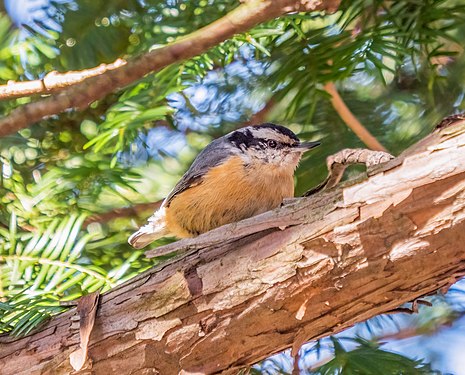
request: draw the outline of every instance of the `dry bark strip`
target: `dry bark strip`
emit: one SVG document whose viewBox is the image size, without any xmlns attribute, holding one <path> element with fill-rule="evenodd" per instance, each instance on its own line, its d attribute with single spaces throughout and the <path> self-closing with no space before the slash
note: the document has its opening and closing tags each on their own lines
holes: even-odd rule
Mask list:
<svg viewBox="0 0 465 375">
<path fill-rule="evenodd" d="M 301 11 L 306 12 L 324 10 L 331 12 L 337 11 L 340 0 L 245 0 L 241 5 L 218 20 L 167 45 L 146 53 L 139 57 L 126 62 L 115 62 L 113 66 L 102 66 L 103 73 L 94 76 L 95 71 L 87 72 L 82 72 L 81 77 L 73 77 L 74 82 L 69 82 L 70 86 L 56 94 L 44 99 L 24 105 L 14 110 L 7 116 L 0 120 L 0 137 L 4 137 L 40 120 L 49 116 L 61 113 L 69 109 L 82 109 L 111 93 L 136 81 L 147 74 L 156 72 L 171 64 L 191 58 L 204 52 L 236 34 L 244 32 L 259 24 L 291 12 Z M 11 92 L 13 86 L 3 88 Z M 41 92 L 39 88 L 32 93 Z M 87 77 L 84 81 L 78 79 Z M 43 85 L 40 81 L 35 84 Z M 63 74 L 60 78 L 66 78 Z"/>
<path fill-rule="evenodd" d="M 70 355 L 70 363 L 75 370 L 79 370 L 82 369 L 87 359 L 88 346 L 91 333 L 94 325 L 99 295 L 99 291 L 97 291 L 80 298 L 76 308 L 79 315 L 80 337 L 80 347 Z"/>
<path fill-rule="evenodd" d="M 301 198 L 276 210 L 214 230 L 195 239 L 179 241 L 175 248 L 188 252 L 164 264 L 154 268 L 101 296 L 88 351 L 92 366 L 80 370 L 78 374 L 187 374 L 236 373 L 238 369 L 286 348 L 298 349 L 303 342 L 338 332 L 356 323 L 393 309 L 406 302 L 448 286 L 465 274 L 465 120 L 454 125 L 438 130 L 399 157 L 385 164 L 370 175 L 307 198 Z M 21 339 L 0 337 L 0 374 L 72 374 L 68 356 L 79 347 L 79 333 L 72 325 L 72 318 L 78 313 L 73 309 L 53 319 L 38 332 Z"/>
</svg>

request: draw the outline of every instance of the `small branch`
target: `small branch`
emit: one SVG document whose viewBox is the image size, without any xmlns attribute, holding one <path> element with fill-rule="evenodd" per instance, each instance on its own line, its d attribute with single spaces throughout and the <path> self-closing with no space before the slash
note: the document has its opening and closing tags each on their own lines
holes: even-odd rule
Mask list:
<svg viewBox="0 0 465 375">
<path fill-rule="evenodd" d="M 40 94 L 48 94 L 54 91 L 74 85 L 83 81 L 88 78 L 101 75 L 107 71 L 116 69 L 126 64 L 126 61 L 122 59 L 118 59 L 114 62 L 109 64 L 102 64 L 96 67 L 79 71 L 71 71 L 64 73 L 53 71 L 47 74 L 43 79 L 30 81 L 20 82 L 10 81 L 5 85 L 0 85 L 0 100 L 7 100 L 15 98 Z"/>
<path fill-rule="evenodd" d="M 84 109 L 91 103 L 104 97 L 110 93 L 126 86 L 151 73 L 156 72 L 169 65 L 198 55 L 239 33 L 242 33 L 257 25 L 292 11 L 305 11 L 322 10 L 335 11 L 339 4 L 339 0 L 312 1 L 302 0 L 249 0 L 239 6 L 228 14 L 214 22 L 172 43 L 147 53 L 120 66 L 96 76 L 91 77 L 47 98 L 20 107 L 12 111 L 10 115 L 0 120 L 0 137 L 11 134 L 49 116 L 61 113 L 69 109 Z"/>
<path fill-rule="evenodd" d="M 88 225 L 95 222 L 107 222 L 114 219 L 124 217 L 139 216 L 146 211 L 151 210 L 156 211 L 164 200 L 160 200 L 155 202 L 143 203 L 137 204 L 131 207 L 117 208 L 107 212 L 90 216 L 84 223 L 84 226 Z"/>
<path fill-rule="evenodd" d="M 373 150 L 382 151 L 387 152 L 386 148 L 367 130 L 353 114 L 350 110 L 346 105 L 341 97 L 338 92 L 336 87 L 334 83 L 330 82 L 324 86 L 325 91 L 331 95 L 331 102 L 333 106 L 336 111 L 346 124 L 362 141 L 366 146 Z"/>
<path fill-rule="evenodd" d="M 298 375 L 301 373 L 300 370 L 299 364 L 300 358 L 300 348 L 293 357 L 293 366 L 292 375 Z"/>
<path fill-rule="evenodd" d="M 328 156 L 326 162 L 328 170 L 328 174 L 324 181 L 315 187 L 306 192 L 303 196 L 310 196 L 322 190 L 331 188 L 337 185 L 341 181 L 344 172 L 347 167 L 351 165 L 362 164 L 366 166 L 368 170 L 376 166 L 389 161 L 395 157 L 388 153 L 381 151 L 375 151 L 364 149 L 343 149 L 335 154 Z"/>
<path fill-rule="evenodd" d="M 263 108 L 251 116 L 249 120 L 245 122 L 244 122 L 237 127 L 239 128 L 244 127 L 246 126 L 259 124 L 265 122 L 268 114 L 269 114 L 276 104 L 274 99 L 272 98 L 268 100 Z"/>
<path fill-rule="evenodd" d="M 448 317 L 444 320 L 432 325 L 433 326 L 428 325 L 417 327 L 407 327 L 402 329 L 397 332 L 384 334 L 375 338 L 376 341 L 381 342 L 388 340 L 401 340 L 417 336 L 424 335 L 428 335 L 430 336 L 436 333 L 443 328 L 452 326 L 451 325 L 455 322 L 465 316 L 465 311 L 456 314 L 450 317 Z"/>
</svg>

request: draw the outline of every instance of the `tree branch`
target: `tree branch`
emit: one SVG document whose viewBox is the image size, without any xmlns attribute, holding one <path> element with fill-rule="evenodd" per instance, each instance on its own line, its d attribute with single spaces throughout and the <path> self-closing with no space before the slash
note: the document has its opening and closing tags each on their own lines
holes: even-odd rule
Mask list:
<svg viewBox="0 0 465 375">
<path fill-rule="evenodd" d="M 108 70 L 97 76 L 91 77 L 47 98 L 20 107 L 12 111 L 10 115 L 0 120 L 0 137 L 6 136 L 42 119 L 52 115 L 61 113 L 69 109 L 84 109 L 94 101 L 102 98 L 110 93 L 134 82 L 149 73 L 156 72 L 169 65 L 195 56 L 200 54 L 238 33 L 245 32 L 256 25 L 292 11 L 302 11 L 321 10 L 336 11 L 340 0 L 249 0 L 218 20 L 166 46 L 156 49 L 113 69 Z"/>
<path fill-rule="evenodd" d="M 104 74 L 107 71 L 115 69 L 126 64 L 126 61 L 122 59 L 117 59 L 116 61 L 110 64 L 102 64 L 96 67 L 79 71 L 71 71 L 64 73 L 53 71 L 49 73 L 41 80 L 36 80 L 20 82 L 9 81 L 6 85 L 0 85 L 0 100 L 7 100 L 15 98 L 40 94 L 49 94 L 55 91 L 74 85 L 83 81 L 88 78 Z"/>
<path fill-rule="evenodd" d="M 88 348 L 92 368 L 77 373 L 189 374 L 236 373 L 238 369 L 292 346 L 294 356 L 302 343 L 342 331 L 354 324 L 450 285 L 465 274 L 465 124 L 463 120 L 454 125 L 440 129 L 398 157 L 379 167 L 375 175 L 363 176 L 308 198 L 300 198 L 280 208 L 237 223 L 224 226 L 196 238 L 178 241 L 173 249 L 185 253 L 138 276 L 101 296 L 94 327 Z M 72 323 L 77 311 L 73 309 L 56 317 L 39 331 L 25 338 L 0 337 L 0 373 L 5 374 L 62 374 L 71 372 L 69 357 L 79 346 L 79 332 Z"/>
<path fill-rule="evenodd" d="M 382 151 L 387 152 L 386 148 L 367 130 L 353 114 L 344 102 L 342 98 L 339 94 L 335 85 L 333 82 L 328 82 L 324 87 L 325 91 L 331 95 L 331 102 L 334 108 L 339 115 L 346 124 L 360 139 L 366 146 L 373 150 Z"/>
<path fill-rule="evenodd" d="M 256 125 L 265 122 L 268 115 L 272 110 L 276 104 L 275 100 L 271 97 L 265 104 L 263 108 L 257 112 L 252 115 L 249 120 L 244 122 L 240 124 L 237 128 L 239 128 L 251 125 Z"/>
<path fill-rule="evenodd" d="M 95 214 L 86 219 L 83 225 L 87 225 L 91 223 L 98 222 L 107 222 L 114 219 L 124 217 L 139 216 L 143 213 L 150 210 L 154 211 L 158 209 L 163 201 L 164 200 L 158 200 L 160 201 L 145 203 L 140 203 L 135 205 L 131 207 L 117 208 L 110 211 L 99 214 Z"/>
</svg>

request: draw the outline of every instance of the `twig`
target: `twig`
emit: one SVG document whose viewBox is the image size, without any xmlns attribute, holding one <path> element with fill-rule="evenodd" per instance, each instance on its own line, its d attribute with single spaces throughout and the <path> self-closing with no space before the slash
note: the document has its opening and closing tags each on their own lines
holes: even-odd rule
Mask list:
<svg viewBox="0 0 465 375">
<path fill-rule="evenodd" d="M 300 373 L 299 363 L 300 359 L 300 348 L 296 353 L 294 357 L 293 358 L 293 366 L 292 375 L 299 375 Z"/>
<path fill-rule="evenodd" d="M 172 43 L 144 54 L 112 70 L 108 70 L 97 76 L 91 77 L 47 98 L 20 107 L 12 111 L 10 115 L 0 120 L 0 137 L 11 134 L 49 116 L 61 113 L 69 109 L 84 109 L 91 103 L 104 97 L 110 93 L 128 85 L 136 81 L 149 73 L 156 72 L 169 65 L 198 55 L 238 33 L 245 32 L 256 25 L 293 11 L 308 11 L 321 10 L 336 11 L 340 0 L 311 1 L 281 0 L 250 0 L 245 2 L 232 11 L 216 21 Z"/>
<path fill-rule="evenodd" d="M 346 124 L 360 139 L 366 146 L 373 150 L 387 152 L 387 150 L 360 122 L 353 114 L 347 106 L 339 94 L 336 87 L 334 83 L 330 82 L 324 86 L 325 91 L 331 95 L 331 102 L 333 106 L 336 111 Z"/>
<path fill-rule="evenodd" d="M 164 200 L 161 200 L 154 202 L 137 204 L 131 207 L 119 208 L 114 209 L 110 211 L 99 214 L 92 215 L 84 222 L 84 226 L 96 222 L 107 222 L 114 219 L 122 217 L 138 216 L 142 213 L 151 209 L 151 210 L 156 211 Z"/>
<path fill-rule="evenodd" d="M 335 186 L 340 182 L 347 167 L 351 165 L 362 164 L 366 166 L 367 170 L 381 164 L 393 159 L 393 156 L 383 151 L 375 151 L 364 149 L 343 149 L 335 154 L 328 156 L 326 160 L 328 174 L 324 181 L 315 187 L 306 192 L 303 196 L 310 196 L 322 190 L 331 188 Z"/>
<path fill-rule="evenodd" d="M 374 339 L 379 342 L 389 340 L 401 340 L 417 336 L 424 335 L 431 335 L 437 332 L 441 329 L 449 326 L 459 319 L 465 316 L 465 311 L 460 311 L 458 313 L 448 317 L 444 320 L 439 322 L 431 326 L 427 325 L 418 327 L 407 327 L 398 331 L 394 333 L 389 333 L 378 336 Z"/>
<path fill-rule="evenodd" d="M 249 120 L 241 124 L 238 128 L 247 126 L 259 124 L 265 122 L 266 119 L 268 114 L 269 114 L 276 104 L 274 99 L 272 98 L 268 100 L 263 108 L 251 116 Z"/>
</svg>

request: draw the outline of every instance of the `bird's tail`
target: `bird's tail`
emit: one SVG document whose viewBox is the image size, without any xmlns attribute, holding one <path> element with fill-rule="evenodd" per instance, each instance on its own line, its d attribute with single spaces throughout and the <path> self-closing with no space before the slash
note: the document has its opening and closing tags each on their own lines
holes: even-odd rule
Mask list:
<svg viewBox="0 0 465 375">
<path fill-rule="evenodd" d="M 143 226 L 136 232 L 129 237 L 128 241 L 130 245 L 137 249 L 141 249 L 154 241 L 169 234 L 169 232 L 164 223 L 165 223 L 164 217 L 165 215 L 164 208 L 161 208 L 151 217 L 148 220 L 149 223 Z"/>
</svg>

